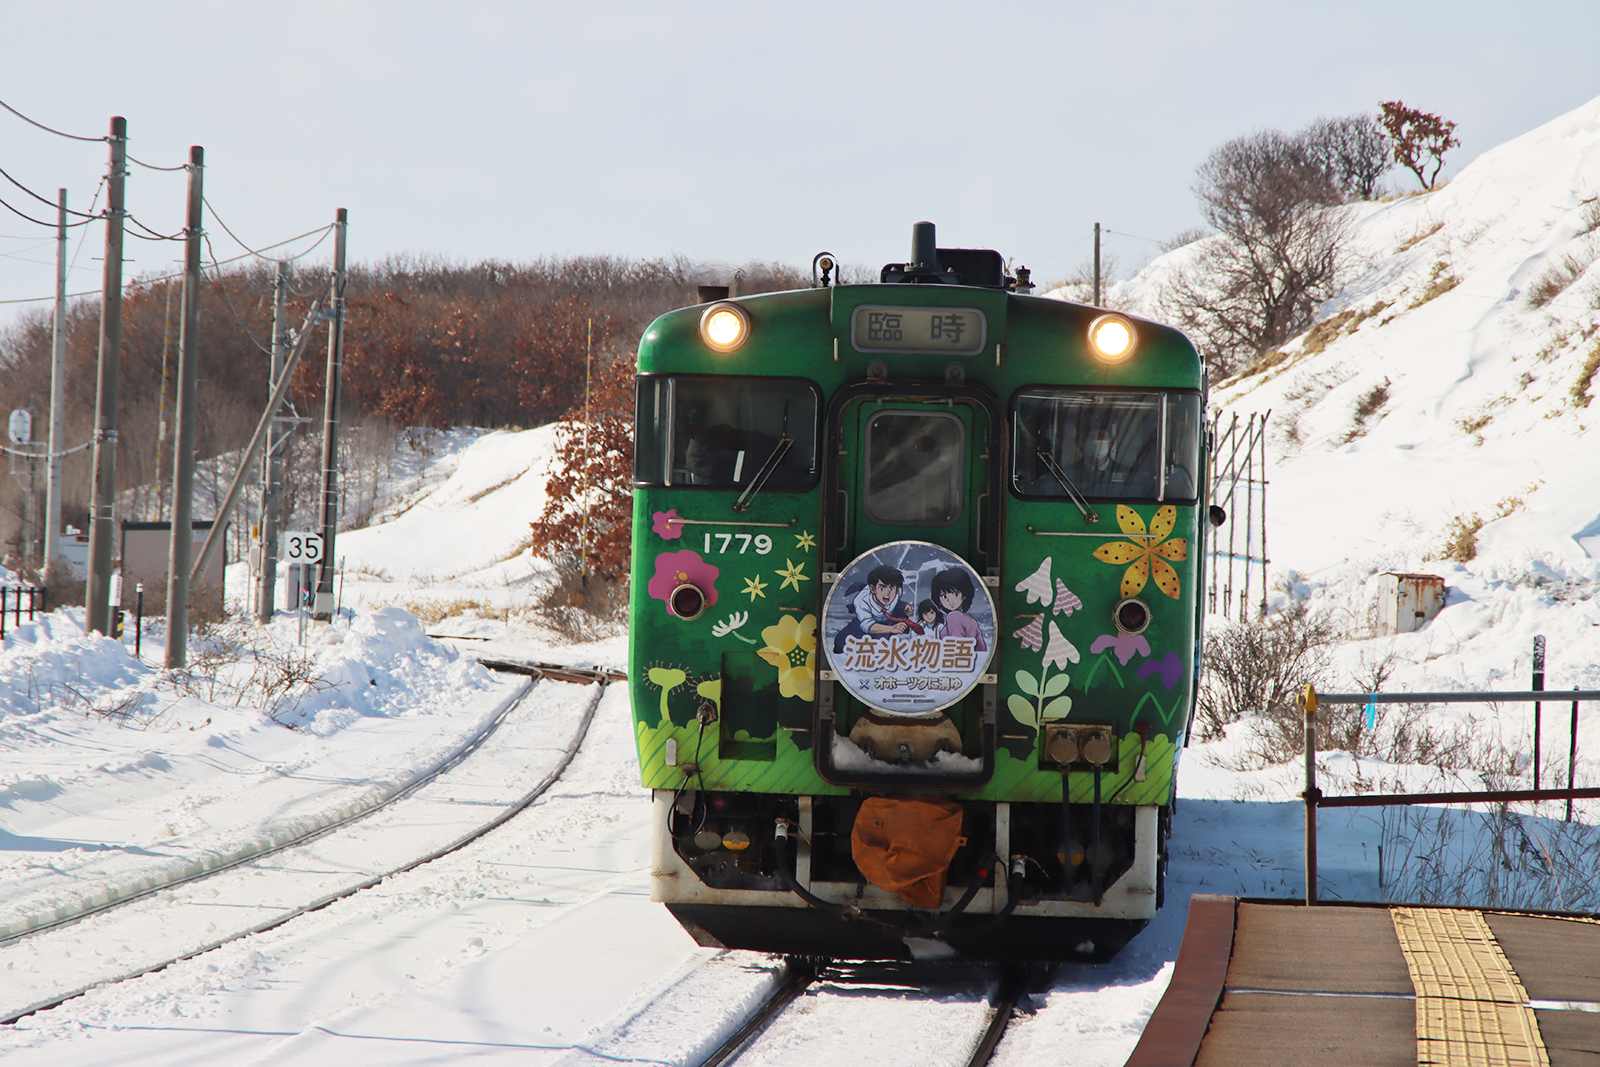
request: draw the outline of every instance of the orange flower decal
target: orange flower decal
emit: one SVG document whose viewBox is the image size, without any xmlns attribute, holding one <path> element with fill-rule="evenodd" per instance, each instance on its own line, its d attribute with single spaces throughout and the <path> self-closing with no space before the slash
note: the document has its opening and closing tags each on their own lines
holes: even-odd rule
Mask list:
<svg viewBox="0 0 1600 1067">
<path fill-rule="evenodd" d="M 1176 599 L 1180 593 L 1180 581 L 1177 572 L 1167 561 L 1184 561 L 1187 555 L 1187 539 L 1169 537 L 1175 525 L 1176 509 L 1170 504 L 1156 510 L 1147 530 L 1145 522 L 1130 506 L 1117 505 L 1118 523 L 1128 540 L 1107 542 L 1094 551 L 1094 556 L 1103 562 L 1118 565 L 1128 564 L 1121 585 L 1121 596 L 1130 597 L 1141 592 L 1153 574 L 1156 586 L 1167 596 Z"/>
</svg>

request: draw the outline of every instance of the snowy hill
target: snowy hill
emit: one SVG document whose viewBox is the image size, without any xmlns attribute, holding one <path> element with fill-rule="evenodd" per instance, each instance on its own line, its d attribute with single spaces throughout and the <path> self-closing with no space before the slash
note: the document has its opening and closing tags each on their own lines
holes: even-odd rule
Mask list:
<svg viewBox="0 0 1600 1067">
<path fill-rule="evenodd" d="M 1592 476 L 1600 445 L 1587 431 L 1600 415 L 1588 406 L 1600 339 L 1600 116 L 1600 98 L 1482 155 L 1445 188 L 1388 202 L 1352 205 L 1354 267 L 1341 293 L 1323 308 L 1317 326 L 1213 390 L 1213 404 L 1241 413 L 1271 411 L 1273 554 L 1287 567 L 1314 573 L 1356 557 L 1382 568 L 1426 569 L 1443 558 L 1445 543 L 1480 520 L 1477 562 L 1519 572 L 1536 559 L 1568 578 L 1594 579 L 1600 548 L 1600 480 Z M 1112 295 L 1158 317 L 1163 280 L 1194 252 L 1192 246 L 1164 256 Z"/>
</svg>

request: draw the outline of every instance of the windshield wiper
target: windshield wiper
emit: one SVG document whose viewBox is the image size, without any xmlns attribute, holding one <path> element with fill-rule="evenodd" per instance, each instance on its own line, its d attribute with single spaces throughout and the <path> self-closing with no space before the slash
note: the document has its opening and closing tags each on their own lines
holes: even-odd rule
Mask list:
<svg viewBox="0 0 1600 1067">
<path fill-rule="evenodd" d="M 781 435 L 776 445 L 756 473 L 750 484 L 733 505 L 733 511 L 740 512 L 748 510 L 751 498 L 761 490 L 765 483 L 775 471 L 795 442 L 787 435 L 788 405 L 786 401 L 784 408 Z"/>
<path fill-rule="evenodd" d="M 1070 480 L 1054 457 L 1042 449 L 1036 447 L 1036 455 L 1045 468 L 1061 485 L 1070 499 L 1079 509 L 1087 523 L 1096 523 L 1100 521 L 1100 517 L 1088 503 L 1085 497 Z"/>
</svg>

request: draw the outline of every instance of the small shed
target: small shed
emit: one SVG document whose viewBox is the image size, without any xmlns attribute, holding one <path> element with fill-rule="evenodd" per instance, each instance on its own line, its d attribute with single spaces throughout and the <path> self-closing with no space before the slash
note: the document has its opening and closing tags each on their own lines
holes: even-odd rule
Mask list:
<svg viewBox="0 0 1600 1067">
<path fill-rule="evenodd" d="M 1424 627 L 1444 606 L 1446 589 L 1444 579 L 1439 575 L 1390 572 L 1378 576 L 1377 620 L 1379 633 L 1397 634 L 1414 632 Z"/>
</svg>

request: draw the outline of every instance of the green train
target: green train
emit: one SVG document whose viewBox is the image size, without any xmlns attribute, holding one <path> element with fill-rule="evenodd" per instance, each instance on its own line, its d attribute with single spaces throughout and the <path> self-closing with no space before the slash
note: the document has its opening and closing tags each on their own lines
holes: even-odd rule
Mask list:
<svg viewBox="0 0 1600 1067">
<path fill-rule="evenodd" d="M 938 248 L 932 223 L 915 223 L 910 262 L 884 266 L 879 284 L 841 284 L 831 255 L 813 260 L 813 288 L 728 299 L 724 291 L 654 320 L 638 346 L 629 674 L 642 783 L 654 792 L 652 892 L 701 944 L 847 959 L 950 957 L 983 960 L 1107 958 L 1148 922 L 1161 904 L 1177 759 L 1192 717 L 1200 645 L 1203 527 L 1222 518 L 1207 506 L 1205 380 L 1197 350 L 1179 331 L 1107 310 L 1032 296 L 1028 275 L 991 250 Z"/>
</svg>

